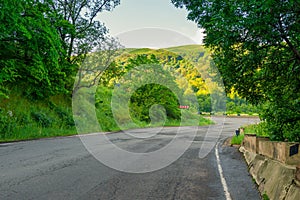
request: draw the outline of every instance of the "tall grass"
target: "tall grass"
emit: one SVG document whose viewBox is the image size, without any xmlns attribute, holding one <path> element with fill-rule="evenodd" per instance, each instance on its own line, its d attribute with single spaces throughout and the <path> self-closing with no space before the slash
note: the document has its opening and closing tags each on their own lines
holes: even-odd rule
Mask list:
<svg viewBox="0 0 300 200">
<path fill-rule="evenodd" d="M 239 134 L 241 135 L 237 136 L 236 135 L 232 137 L 231 142 L 232 145 L 241 145 L 242 142 L 244 138 L 244 134 Z"/>
<path fill-rule="evenodd" d="M 76 134 L 70 105 L 71 100 L 63 96 L 52 97 L 52 99 L 47 101 L 37 101 L 26 99 L 19 90 L 13 90 L 9 99 L 0 99 L 0 142 L 9 141 L 26 140 L 31 139 L 69 135 Z"/>
<path fill-rule="evenodd" d="M 20 92 L 15 91 L 10 95 L 10 99 L 0 99 L 0 142 L 14 141 L 61 136 L 67 136 L 77 134 L 77 132 L 73 118 L 73 114 L 71 105 L 72 99 L 63 95 L 52 97 L 46 101 L 35 101 L 24 98 Z M 118 131 L 122 129 L 142 128 L 164 126 L 193 126 L 214 124 L 208 119 L 202 117 L 187 110 L 182 110 L 182 118 L 185 120 L 166 119 L 165 122 L 161 122 L 153 124 L 140 121 L 134 119 L 129 123 L 126 122 L 128 116 L 124 116 L 121 111 L 118 116 L 114 116 L 111 110 L 109 89 L 107 90 L 105 96 L 98 102 L 96 97 L 96 109 L 97 110 L 90 110 L 95 107 L 87 104 L 90 102 L 83 102 L 88 110 L 83 113 L 93 113 L 96 111 L 97 119 L 101 128 L 96 125 L 98 128 L 93 127 L 93 130 L 106 131 Z M 122 121 L 123 119 L 122 127 L 119 127 L 115 120 L 115 117 Z M 88 121 L 89 117 L 88 116 L 83 120 L 83 124 Z M 86 131 L 87 134 L 90 131 Z"/>
<path fill-rule="evenodd" d="M 268 132 L 266 128 L 266 122 L 262 122 L 258 124 L 251 124 L 244 127 L 244 130 L 245 134 L 257 134 L 255 135 L 263 137 L 267 137 L 269 136 Z"/>
<path fill-rule="evenodd" d="M 258 124 L 252 124 L 242 127 L 240 127 L 244 129 L 244 133 L 242 133 L 238 136 L 233 136 L 231 140 L 231 144 L 236 145 L 240 145 L 242 142 L 244 138 L 244 134 L 254 134 L 261 137 L 269 137 L 268 133 L 265 126 L 266 126 L 265 122 L 262 122 Z"/>
</svg>

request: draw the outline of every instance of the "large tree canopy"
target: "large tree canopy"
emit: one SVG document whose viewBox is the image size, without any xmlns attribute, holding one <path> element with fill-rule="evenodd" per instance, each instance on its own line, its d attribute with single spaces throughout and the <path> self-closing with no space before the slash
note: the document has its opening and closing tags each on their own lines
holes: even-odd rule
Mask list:
<svg viewBox="0 0 300 200">
<path fill-rule="evenodd" d="M 103 11 L 110 11 L 116 6 L 120 4 L 120 0 L 46 0 L 49 4 L 50 8 L 61 17 L 62 23 L 57 25 L 59 26 L 57 28 L 65 48 L 67 52 L 69 62 L 73 63 L 78 61 L 79 57 L 80 59 L 82 55 L 85 55 L 101 45 L 108 31 L 104 24 L 95 19 L 99 13 Z"/>
<path fill-rule="evenodd" d="M 51 12 L 47 6 L 41 2 L 29 0 L 0 0 L 0 69 L 0 84 L 2 89 L 9 84 L 14 85 L 18 85 L 25 89 L 23 91 L 36 97 L 48 96 L 64 90 L 64 86 L 63 82 L 65 75 L 61 68 L 59 61 L 63 51 L 58 33 L 50 20 Z M 2 95 L 6 93 L 2 91 Z"/>
<path fill-rule="evenodd" d="M 189 12 L 188 19 L 195 21 L 200 27 L 205 29 L 206 36 L 204 41 L 205 45 L 213 50 L 213 58 L 223 77 L 227 90 L 233 88 L 243 97 L 244 97 L 252 103 L 264 105 L 261 116 L 267 122 L 269 131 L 273 139 L 282 140 L 286 139 L 300 141 L 300 95 L 299 91 L 300 85 L 300 0 L 269 0 L 265 1 L 257 0 L 238 0 L 234 1 L 214 0 L 172 0 L 175 6 L 180 7 L 185 7 Z"/>
<path fill-rule="evenodd" d="M 23 91 L 33 99 L 42 98 L 46 98 L 57 93 L 69 91 L 73 84 L 73 78 L 86 55 L 93 50 L 101 49 L 107 38 L 107 30 L 103 23 L 96 20 L 97 15 L 104 10 L 111 10 L 120 3 L 120 0 L 0 0 L 0 97 L 4 96 L 8 97 L 9 89 L 14 86 L 21 87 Z"/>
</svg>

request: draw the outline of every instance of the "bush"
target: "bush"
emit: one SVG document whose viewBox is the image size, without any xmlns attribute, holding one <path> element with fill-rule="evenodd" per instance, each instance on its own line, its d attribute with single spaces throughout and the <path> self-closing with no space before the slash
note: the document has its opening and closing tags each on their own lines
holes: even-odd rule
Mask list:
<svg viewBox="0 0 300 200">
<path fill-rule="evenodd" d="M 67 109 L 64 109 L 60 107 L 56 107 L 54 110 L 58 116 L 61 121 L 61 126 L 65 125 L 67 127 L 71 127 L 75 126 L 74 119 L 73 121 L 73 116 L 71 112 L 66 110 Z"/>
<path fill-rule="evenodd" d="M 140 121 L 147 122 L 148 124 L 151 120 L 151 119 L 149 115 L 149 111 L 153 105 L 160 105 L 164 107 L 166 111 L 167 118 L 172 119 L 180 119 L 181 115 L 180 110 L 178 107 L 179 104 L 176 97 L 172 92 L 172 91 L 164 86 L 156 84 L 149 84 L 141 87 L 135 91 L 131 97 L 130 102 L 130 110 L 133 117 Z"/>
<path fill-rule="evenodd" d="M 244 138 L 244 135 L 242 134 L 238 136 L 233 136 L 231 142 L 232 145 L 241 145 L 242 142 Z"/>
<path fill-rule="evenodd" d="M 52 126 L 53 122 L 53 119 L 49 117 L 45 114 L 41 112 L 32 112 L 31 115 L 34 120 L 41 126 L 44 128 L 46 128 Z"/>
<path fill-rule="evenodd" d="M 299 122 L 300 117 L 299 113 L 300 107 L 298 101 L 294 101 L 290 100 L 285 102 L 278 102 L 275 104 L 271 102 L 266 103 L 262 107 L 261 117 L 264 121 L 263 127 L 265 132 L 269 134 L 271 140 L 279 141 L 300 142 L 300 120 Z"/>
</svg>

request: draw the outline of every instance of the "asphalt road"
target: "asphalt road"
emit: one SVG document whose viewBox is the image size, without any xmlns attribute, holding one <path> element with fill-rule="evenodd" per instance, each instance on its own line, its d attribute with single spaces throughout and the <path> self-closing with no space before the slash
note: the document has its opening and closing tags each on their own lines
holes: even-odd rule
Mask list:
<svg viewBox="0 0 300 200">
<path fill-rule="evenodd" d="M 180 158 L 171 164 L 159 170 L 146 173 L 128 173 L 115 170 L 101 163 L 88 152 L 78 136 L 48 139 L 14 143 L 0 144 L 0 199 L 90 199 L 113 200 L 166 200 L 170 199 L 195 200 L 203 199 L 208 200 L 221 200 L 226 199 L 224 188 L 220 176 L 219 167 L 221 167 L 230 198 L 236 200 L 244 199 L 253 200 L 260 199 L 256 187 L 248 173 L 246 165 L 240 153 L 233 147 L 225 146 L 221 143 L 216 146 L 221 166 L 218 166 L 215 147 L 207 154 L 198 150 L 210 150 L 209 144 L 206 148 L 207 141 L 214 144 L 216 140 L 222 142 L 224 138 L 233 135 L 235 129 L 242 125 L 252 123 L 258 120 L 251 118 L 226 118 L 221 134 L 211 134 L 206 135 L 207 131 L 214 131 L 213 127 L 188 127 L 182 128 L 186 136 L 178 139 L 187 140 L 189 131 L 197 131 L 197 135 L 193 140 L 191 145 Z M 141 138 L 126 137 L 121 133 L 107 134 L 110 141 L 121 148 L 131 152 L 140 153 L 153 152 L 166 146 L 174 137 L 178 128 L 170 127 L 161 129 L 144 129 L 134 130 L 133 134 L 141 134 L 150 135 L 157 131 L 156 136 Z M 133 166 L 140 161 L 130 162 Z M 92 138 L 96 135 L 90 135 L 85 138 Z M 122 167 L 122 158 L 118 158 Z M 109 144 L 101 144 L 105 146 Z"/>
</svg>

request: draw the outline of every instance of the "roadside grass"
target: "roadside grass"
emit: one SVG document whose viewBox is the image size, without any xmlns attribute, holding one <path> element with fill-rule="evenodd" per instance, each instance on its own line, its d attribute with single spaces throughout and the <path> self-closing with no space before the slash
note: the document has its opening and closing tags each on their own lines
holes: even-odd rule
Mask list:
<svg viewBox="0 0 300 200">
<path fill-rule="evenodd" d="M 140 128 L 147 128 L 162 127 L 166 127 L 187 126 L 202 126 L 211 125 L 215 123 L 209 119 L 203 117 L 186 111 L 183 111 L 183 115 L 184 115 L 182 120 L 178 119 L 179 120 L 173 119 L 167 119 L 163 122 L 153 123 L 148 123 L 136 120 L 134 120 L 129 123 L 123 123 L 121 124 L 122 128 L 120 128 L 114 120 L 113 116 L 110 112 L 106 113 L 104 113 L 99 110 L 97 112 L 98 119 L 101 127 L 101 131 L 116 131 L 133 129 Z M 122 116 L 118 115 L 118 120 L 122 119 L 127 122 L 126 116 Z"/>
<path fill-rule="evenodd" d="M 14 89 L 9 99 L 0 99 L 0 142 L 7 142 L 51 137 L 72 135 L 76 134 L 71 108 L 71 99 L 64 96 L 56 96 L 47 101 L 30 100 L 25 98 L 20 90 Z"/>
<path fill-rule="evenodd" d="M 169 127 L 176 126 L 203 126 L 210 125 L 214 124 L 214 122 L 208 119 L 203 117 L 195 116 L 195 118 L 193 119 L 187 119 L 183 121 L 179 120 L 166 120 L 165 124 L 163 126 Z M 157 125 L 153 124 L 149 124 L 153 127 L 154 127 Z"/>
<path fill-rule="evenodd" d="M 244 133 L 247 134 L 256 134 L 257 136 L 264 137 L 269 137 L 269 136 L 268 132 L 266 128 L 266 124 L 265 122 L 261 122 L 258 124 L 251 124 L 243 127 L 244 129 Z"/>
<path fill-rule="evenodd" d="M 77 131 L 73 119 L 73 114 L 71 105 L 72 101 L 71 97 L 61 96 L 52 97 L 47 102 L 31 100 L 25 98 L 20 91 L 14 91 L 14 93 L 10 95 L 10 99 L 0 99 L 0 142 L 7 142 L 27 140 L 65 136 L 76 135 Z M 122 129 L 126 130 L 136 128 L 141 128 L 165 126 L 202 126 L 212 124 L 214 123 L 210 120 L 189 111 L 183 110 L 182 115 L 183 120 L 176 120 L 168 119 L 163 123 L 150 124 L 145 122 L 135 121 L 132 123 L 124 123 Z M 109 131 L 120 131 L 121 129 L 115 121 L 114 116 L 111 111 L 109 102 L 104 106 L 105 102 L 100 105 L 96 106 L 96 112 L 100 127 L 97 125 L 93 127 L 89 126 L 89 116 L 84 116 L 83 115 L 82 122 L 88 130 L 78 133 L 90 133 L 90 130 Z M 95 112 L 91 109 L 92 105 L 87 105 L 88 113 L 90 115 Z M 118 119 L 127 118 L 121 114 Z"/>
<path fill-rule="evenodd" d="M 262 199 L 265 200 L 270 200 L 270 199 L 266 193 L 265 193 L 262 195 Z"/>
<path fill-rule="evenodd" d="M 44 128 L 36 126 L 26 126 L 22 127 L 19 127 L 12 132 L 6 133 L 5 136 L 0 139 L 0 142 L 10 142 L 17 141 L 30 140 L 43 138 L 47 138 L 63 136 L 69 136 L 77 134 L 76 130 L 75 128 L 71 129 L 66 129 L 48 128 Z"/>
<path fill-rule="evenodd" d="M 243 141 L 244 137 L 244 134 L 256 134 L 256 126 L 258 125 L 254 124 L 251 124 L 246 126 L 240 127 L 244 129 L 245 130 L 241 133 L 240 134 L 239 136 L 234 135 L 231 140 L 231 145 L 241 145 Z"/>
<path fill-rule="evenodd" d="M 254 124 L 249 124 L 251 125 L 248 125 L 242 128 L 244 128 L 244 133 L 247 134 L 256 134 L 256 126 L 258 125 Z"/>
<path fill-rule="evenodd" d="M 241 145 L 242 142 L 244 138 L 244 134 L 240 134 L 239 136 L 233 136 L 231 140 L 231 144 L 234 145 Z"/>
<path fill-rule="evenodd" d="M 262 122 L 258 124 L 251 124 L 246 126 L 240 127 L 244 129 L 244 132 L 242 133 L 238 136 L 233 136 L 231 142 L 232 145 L 240 145 L 242 142 L 244 138 L 244 134 L 254 134 L 261 137 L 267 137 L 269 136 L 267 131 L 266 130 L 266 126 L 265 122 Z"/>
</svg>

